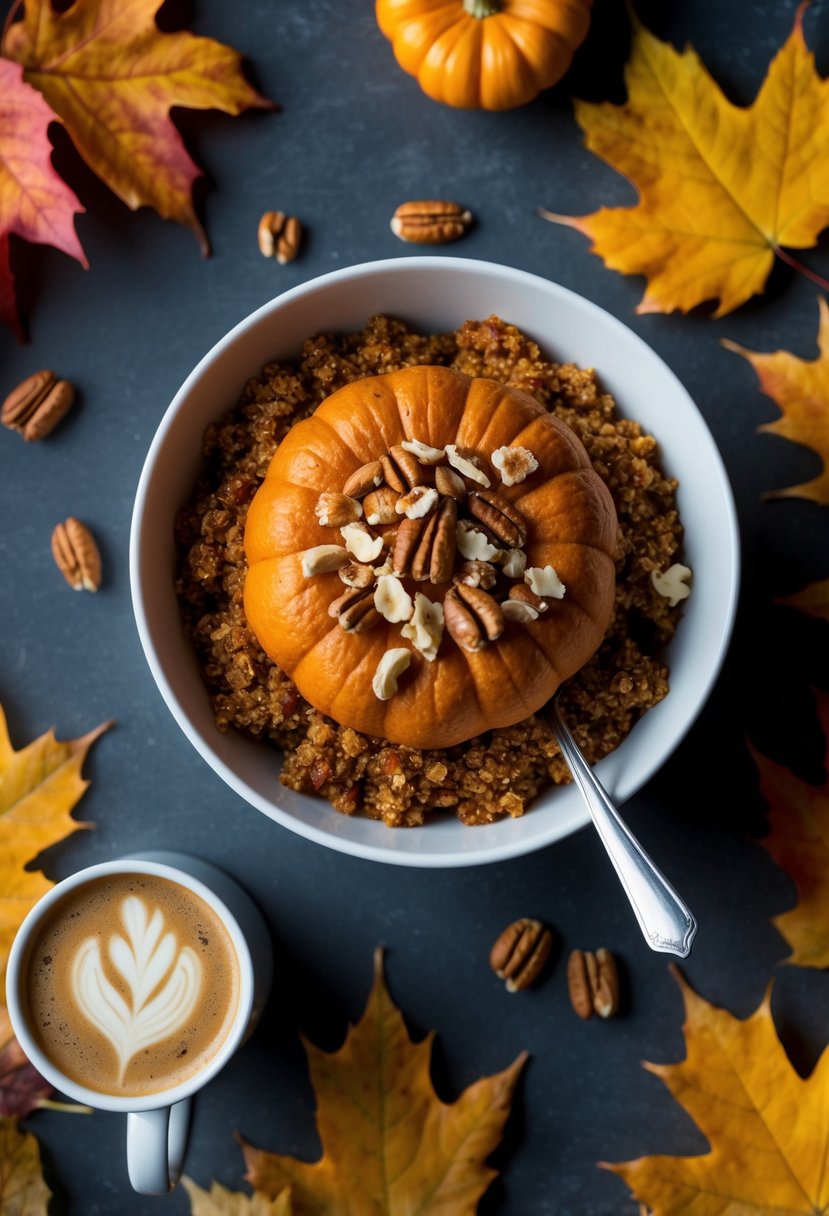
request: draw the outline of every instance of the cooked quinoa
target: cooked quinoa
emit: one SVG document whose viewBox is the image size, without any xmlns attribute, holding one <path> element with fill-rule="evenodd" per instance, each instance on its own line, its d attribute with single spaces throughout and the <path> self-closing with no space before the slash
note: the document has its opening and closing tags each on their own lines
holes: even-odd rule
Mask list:
<svg viewBox="0 0 829 1216">
<path fill-rule="evenodd" d="M 219 729 L 235 728 L 254 738 L 272 741 L 284 754 L 281 783 L 300 792 L 322 794 L 343 814 L 361 813 L 395 827 L 421 825 L 436 810 L 451 808 L 465 824 L 479 824 L 522 814 L 531 800 L 548 785 L 568 782 L 569 777 L 544 710 L 511 727 L 492 731 L 446 750 L 422 751 L 363 735 L 322 715 L 300 696 L 293 682 L 265 655 L 246 623 L 242 602 L 246 565 L 243 543 L 246 512 L 278 445 L 293 424 L 311 413 L 326 397 L 350 381 L 416 364 L 439 364 L 526 391 L 575 430 L 612 494 L 620 523 L 615 610 L 600 650 L 562 691 L 562 708 L 579 744 L 592 763 L 617 747 L 643 713 L 668 693 L 668 674 L 662 655 L 681 614 L 653 589 L 650 572 L 668 568 L 680 547 L 682 534 L 675 503 L 676 484 L 660 471 L 656 441 L 634 421 L 618 417 L 613 397 L 601 391 L 593 370 L 545 361 L 536 343 L 496 317 L 466 323 L 455 333 L 423 336 L 396 319 L 378 315 L 359 333 L 309 338 L 296 364 L 268 364 L 245 387 L 239 403 L 205 433 L 203 470 L 189 502 L 180 510 L 175 527 L 180 556 L 176 587 L 186 630 L 197 649 Z"/>
</svg>

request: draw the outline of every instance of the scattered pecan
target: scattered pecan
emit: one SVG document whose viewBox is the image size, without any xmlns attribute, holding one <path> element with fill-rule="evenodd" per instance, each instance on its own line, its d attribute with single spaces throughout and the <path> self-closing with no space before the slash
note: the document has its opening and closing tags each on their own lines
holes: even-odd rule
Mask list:
<svg viewBox="0 0 829 1216">
<path fill-rule="evenodd" d="M 285 264 L 295 259 L 297 255 L 302 235 L 302 225 L 296 216 L 288 216 L 280 211 L 270 211 L 263 214 L 259 222 L 257 233 L 259 249 L 263 256 L 268 258 L 275 257 L 280 264 Z"/>
<path fill-rule="evenodd" d="M 445 625 L 447 630 L 457 644 L 469 652 L 476 652 L 502 635 L 505 625 L 503 613 L 498 603 L 486 591 L 460 583 L 449 589 L 444 600 Z"/>
<path fill-rule="evenodd" d="M 359 519 L 363 513 L 363 507 L 356 499 L 341 493 L 331 492 L 324 492 L 319 495 L 315 508 L 316 517 L 321 525 L 331 527 L 339 527 Z"/>
<path fill-rule="evenodd" d="M 355 498 L 362 498 L 376 487 L 381 485 L 383 478 L 383 471 L 379 459 L 360 466 L 347 480 L 343 488 L 343 493 L 347 496 Z"/>
<path fill-rule="evenodd" d="M 427 472 L 412 453 L 407 451 L 401 445 L 394 445 L 389 452 L 380 457 L 380 461 L 386 484 L 399 493 L 403 493 L 417 485 L 423 485 L 427 483 Z"/>
<path fill-rule="evenodd" d="M 571 1003 L 575 1012 L 583 1019 L 588 1019 L 595 1013 L 605 1019 L 615 1016 L 619 1006 L 620 984 L 616 960 L 609 950 L 601 948 L 594 953 L 577 950 L 572 951 L 567 966 L 567 982 Z"/>
<path fill-rule="evenodd" d="M 66 521 L 57 525 L 52 533 L 51 544 L 52 553 L 57 566 L 69 585 L 75 590 L 97 591 L 101 584 L 101 559 L 97 545 L 88 527 L 74 517 L 68 517 Z"/>
<path fill-rule="evenodd" d="M 346 632 L 359 633 L 366 632 L 375 626 L 381 618 L 374 604 L 374 587 L 369 585 L 364 587 L 351 587 L 329 605 L 328 614 L 337 619 L 340 625 Z"/>
<path fill-rule="evenodd" d="M 467 507 L 471 515 L 485 528 L 487 532 L 506 548 L 521 548 L 526 543 L 527 535 L 526 521 L 519 511 L 503 496 L 495 491 L 477 489 L 468 496 Z"/>
<path fill-rule="evenodd" d="M 399 496 L 395 508 L 397 515 L 404 515 L 410 518 L 421 518 L 429 515 L 438 504 L 439 497 L 435 488 L 424 485 L 417 485 L 406 493 Z"/>
<path fill-rule="evenodd" d="M 341 580 L 346 586 L 353 588 L 365 588 L 373 585 L 376 577 L 374 571 L 370 565 L 354 562 L 349 562 L 341 567 L 338 573 Z"/>
<path fill-rule="evenodd" d="M 529 987 L 537 980 L 544 968 L 552 948 L 552 934 L 548 928 L 536 919 L 522 918 L 509 925 L 497 939 L 490 953 L 490 965 L 498 977 L 505 980 L 507 991 L 513 993 Z"/>
<path fill-rule="evenodd" d="M 74 388 L 69 381 L 60 379 L 51 370 L 42 370 L 30 376 L 15 388 L 6 398 L 0 410 L 0 419 L 5 426 L 20 433 L 26 441 L 37 441 L 43 439 L 54 429 L 70 408 L 75 398 Z"/>
<path fill-rule="evenodd" d="M 409 201 L 397 207 L 391 221 L 392 232 L 400 239 L 410 243 L 431 244 L 441 244 L 453 241 L 463 236 L 471 227 L 473 218 L 471 212 L 455 202 L 440 200 Z"/>
<path fill-rule="evenodd" d="M 459 473 L 453 469 L 442 465 L 435 470 L 435 485 L 439 494 L 452 497 L 459 502 L 463 502 L 467 494 L 466 485 Z"/>
</svg>

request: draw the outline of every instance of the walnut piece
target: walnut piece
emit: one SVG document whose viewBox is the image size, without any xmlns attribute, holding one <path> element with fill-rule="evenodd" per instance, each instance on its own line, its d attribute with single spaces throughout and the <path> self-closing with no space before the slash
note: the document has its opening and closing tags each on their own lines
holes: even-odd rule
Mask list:
<svg viewBox="0 0 829 1216">
<path fill-rule="evenodd" d="M 333 545 L 320 545 L 306 550 L 300 553 L 302 572 L 305 577 L 313 577 L 319 574 L 336 571 L 347 564 L 350 558 L 347 551 L 343 546 Z"/>
<path fill-rule="evenodd" d="M 356 499 L 341 493 L 331 492 L 324 492 L 319 495 L 315 508 L 315 514 L 321 526 L 338 527 L 356 521 L 362 516 L 363 508 L 360 502 Z"/>
<path fill-rule="evenodd" d="M 486 488 L 490 487 L 491 481 L 481 467 L 481 460 L 475 454 L 459 448 L 454 443 L 446 446 L 446 454 L 449 464 L 461 474 Z"/>
<path fill-rule="evenodd" d="M 390 623 L 397 623 L 409 620 L 413 612 L 413 602 L 399 578 L 393 574 L 384 574 L 379 576 L 374 594 L 374 606 L 383 618 Z"/>
<path fill-rule="evenodd" d="M 398 678 L 411 664 L 412 652 L 405 648 L 394 648 L 387 651 L 380 660 L 372 681 L 372 689 L 377 698 L 384 701 L 389 699 L 398 692 Z"/>
<path fill-rule="evenodd" d="M 395 507 L 397 514 L 404 515 L 410 519 L 420 519 L 430 514 L 437 504 L 439 496 L 436 488 L 419 485 L 413 488 L 398 498 Z"/>
<path fill-rule="evenodd" d="M 437 464 L 445 458 L 445 449 L 439 449 L 424 443 L 418 440 L 413 439 L 403 441 L 400 446 L 405 450 L 414 455 L 420 463 L 427 465 L 433 465 Z"/>
<path fill-rule="evenodd" d="M 566 589 L 552 565 L 547 565 L 543 568 L 531 567 L 526 569 L 524 575 L 525 581 L 536 595 L 540 597 L 549 597 L 555 599 L 563 599 Z"/>
<path fill-rule="evenodd" d="M 538 462 L 534 455 L 527 449 L 519 446 L 515 447 L 503 446 L 492 453 L 490 458 L 492 464 L 499 472 L 502 482 L 506 487 L 521 483 L 532 473 L 538 469 Z"/>
<path fill-rule="evenodd" d="M 490 561 L 500 556 L 501 550 L 490 543 L 485 534 L 466 520 L 459 520 L 457 526 L 456 536 L 458 549 L 466 560 Z"/>
<path fill-rule="evenodd" d="M 659 595 L 669 600 L 669 607 L 673 607 L 690 596 L 690 587 L 688 583 L 692 574 L 692 569 L 680 563 L 674 563 L 665 572 L 651 571 L 651 578 L 652 585 Z"/>
<path fill-rule="evenodd" d="M 363 523 L 350 523 L 340 529 L 346 548 L 360 563 L 370 563 L 379 556 L 383 546 L 382 537 L 373 535 Z"/>
<path fill-rule="evenodd" d="M 414 611 L 410 620 L 401 629 L 402 636 L 410 640 L 422 656 L 430 662 L 435 660 L 441 642 L 444 628 L 444 611 L 441 602 L 433 602 L 420 592 L 416 592 Z"/>
</svg>

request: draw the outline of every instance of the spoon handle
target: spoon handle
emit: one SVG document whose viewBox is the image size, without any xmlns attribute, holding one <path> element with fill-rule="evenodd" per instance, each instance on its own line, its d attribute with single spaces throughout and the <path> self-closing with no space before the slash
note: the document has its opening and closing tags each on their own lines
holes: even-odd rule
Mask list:
<svg viewBox="0 0 829 1216">
<path fill-rule="evenodd" d="M 687 958 L 698 926 L 696 920 L 682 899 L 631 833 L 585 759 L 561 715 L 558 704 L 554 702 L 552 708 L 552 725 L 563 756 L 589 808 L 594 824 L 617 873 L 646 939 L 653 950 Z"/>
</svg>

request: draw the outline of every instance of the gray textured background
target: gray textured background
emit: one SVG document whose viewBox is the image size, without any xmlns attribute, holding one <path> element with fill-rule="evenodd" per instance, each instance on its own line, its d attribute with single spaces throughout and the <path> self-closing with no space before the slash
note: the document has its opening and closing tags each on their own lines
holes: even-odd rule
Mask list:
<svg viewBox="0 0 829 1216">
<path fill-rule="evenodd" d="M 786 948 L 768 919 L 792 903 L 792 887 L 752 838 L 763 831 L 763 812 L 745 735 L 813 780 L 821 779 L 821 745 L 808 685 L 828 685 L 825 626 L 772 606 L 772 600 L 829 573 L 824 513 L 812 503 L 761 503 L 760 492 L 814 476 L 816 456 L 755 430 L 776 415 L 747 364 L 718 346 L 725 335 L 761 351 L 784 346 L 808 358 L 815 354 L 816 288 L 781 266 L 764 296 L 725 320 L 634 315 L 643 284 L 605 269 L 579 234 L 540 222 L 537 205 L 576 214 L 634 198 L 628 185 L 583 149 L 568 96 L 620 99 L 627 28 L 621 4 L 598 0 L 592 33 L 567 84 L 523 109 L 500 115 L 455 112 L 430 102 L 398 69 L 365 1 L 202 0 L 171 14 L 249 54 L 256 83 L 283 107 L 279 114 L 185 115 L 180 126 L 209 175 L 199 195 L 215 255 L 204 263 L 191 236 L 147 211 L 131 214 L 83 167 L 59 131 L 57 161 L 89 209 L 77 224 L 92 265 L 88 273 L 52 250 L 15 250 L 24 306 L 33 315 L 29 348 L 0 332 L 2 393 L 44 364 L 79 385 L 80 405 L 49 442 L 25 449 L 16 434 L 0 434 L 1 696 L 17 746 L 55 723 L 69 737 L 113 716 L 118 726 L 97 745 L 88 770 L 94 783 L 80 810 L 98 826 L 51 851 L 45 865 L 52 878 L 136 848 L 167 846 L 202 853 L 242 877 L 266 913 L 282 953 L 277 988 L 261 1030 L 199 1102 L 188 1170 L 200 1182 L 241 1186 L 242 1164 L 235 1129 L 261 1146 L 313 1159 L 319 1152 L 299 1030 L 332 1049 L 363 1007 L 377 940 L 387 942 L 390 988 L 418 1034 L 437 1027 L 436 1079 L 444 1098 L 528 1048 L 533 1055 L 498 1162 L 505 1170 L 480 1209 L 509 1216 L 620 1216 L 636 1211 L 622 1184 L 594 1164 L 652 1152 L 697 1153 L 706 1142 L 639 1060 L 672 1061 L 682 1054 L 680 999 L 664 959 L 647 952 L 597 843 L 588 831 L 522 861 L 452 873 L 386 868 L 326 852 L 278 828 L 232 795 L 186 743 L 159 697 L 139 649 L 128 596 L 127 541 L 132 499 L 145 451 L 172 394 L 207 349 L 243 316 L 283 289 L 335 267 L 406 252 L 387 228 L 393 207 L 409 197 L 454 197 L 473 208 L 479 225 L 453 252 L 534 270 L 593 299 L 627 323 L 663 356 L 693 394 L 724 453 L 741 514 L 745 570 L 740 622 L 723 679 L 698 725 L 660 775 L 627 807 L 631 823 L 692 904 L 702 925 L 687 974 L 703 994 L 745 1016 L 775 975 L 774 1013 L 796 1066 L 810 1069 L 826 1038 L 827 976 L 778 967 Z M 680 45 L 689 38 L 735 101 L 749 102 L 791 26 L 795 4 L 761 0 L 651 0 L 638 6 L 652 29 Z M 184 1193 L 154 1202 L 131 1195 L 125 1178 L 120 1118 L 43 1113 L 30 1120 L 44 1148 L 55 1213 L 185 1213 Z M 489 945 L 506 921 L 528 913 L 555 924 L 563 954 L 545 985 L 527 995 L 508 997 L 485 965 Z M 605 945 L 623 958 L 630 988 L 624 1015 L 610 1024 L 578 1023 L 566 1000 L 563 959 L 570 948 Z M 71 513 L 91 522 L 102 543 L 107 581 L 97 597 L 71 595 L 52 564 L 48 540 L 55 521 Z M 301 259 L 284 269 L 260 259 L 254 237 L 259 214 L 270 207 L 297 213 L 310 233 Z M 823 71 L 829 71 L 829 11 L 823 2 L 807 14 L 806 29 Z M 805 256 L 826 274 L 829 261 L 820 251 Z"/>
</svg>

